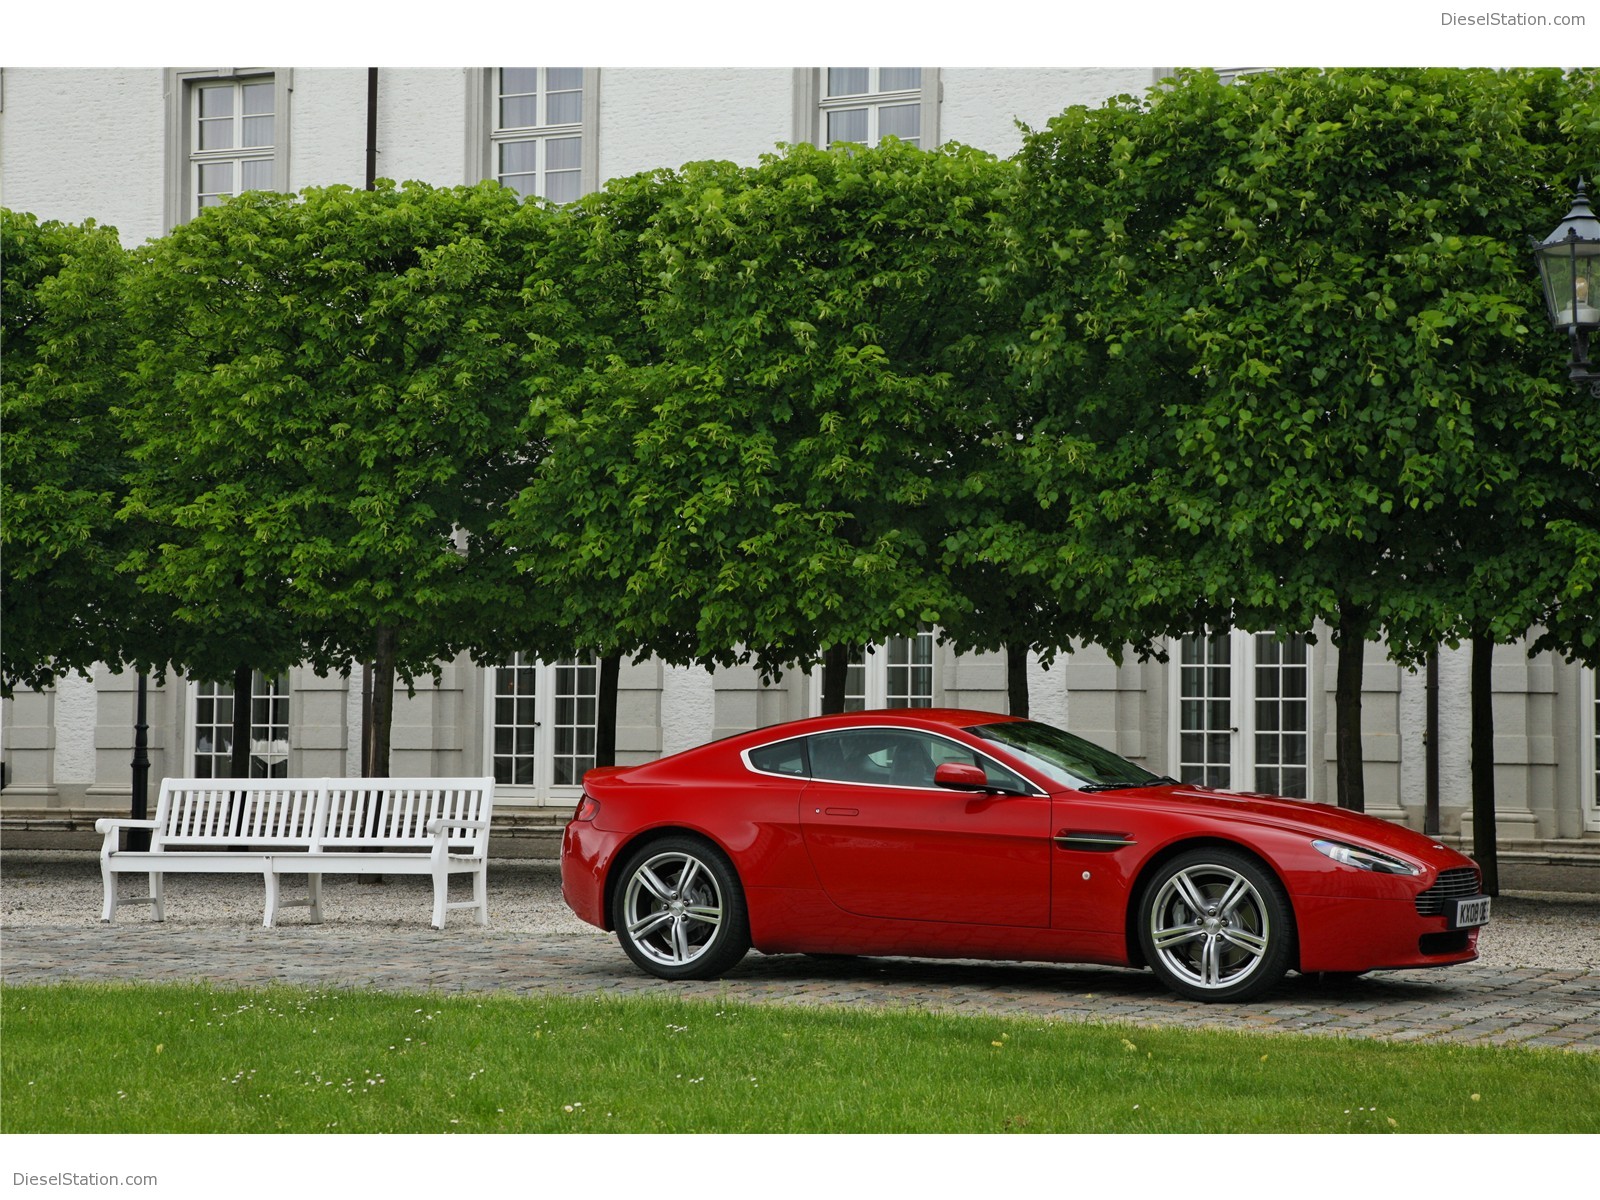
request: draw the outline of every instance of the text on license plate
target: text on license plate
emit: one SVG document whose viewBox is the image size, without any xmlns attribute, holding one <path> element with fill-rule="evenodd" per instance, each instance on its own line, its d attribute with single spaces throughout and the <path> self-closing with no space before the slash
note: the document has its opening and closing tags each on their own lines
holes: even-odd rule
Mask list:
<svg viewBox="0 0 1600 1200">
<path fill-rule="evenodd" d="M 1455 900 L 1449 923 L 1451 928 L 1464 928 L 1484 925 L 1489 921 L 1491 901 L 1490 897 L 1480 896 Z"/>
</svg>

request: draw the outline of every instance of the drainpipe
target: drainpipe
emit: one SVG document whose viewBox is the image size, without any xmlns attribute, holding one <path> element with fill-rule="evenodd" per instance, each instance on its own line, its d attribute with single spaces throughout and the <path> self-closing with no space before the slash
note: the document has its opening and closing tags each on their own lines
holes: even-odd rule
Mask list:
<svg viewBox="0 0 1600 1200">
<path fill-rule="evenodd" d="M 366 170 L 365 185 L 367 191 L 375 190 L 377 149 L 377 118 L 378 68 L 369 68 L 367 80 Z"/>
<path fill-rule="evenodd" d="M 1424 830 L 1427 835 L 1437 837 L 1440 832 L 1439 808 L 1440 796 L 1439 757 L 1439 657 L 1436 649 L 1429 653 L 1426 664 L 1425 797 Z"/>
</svg>

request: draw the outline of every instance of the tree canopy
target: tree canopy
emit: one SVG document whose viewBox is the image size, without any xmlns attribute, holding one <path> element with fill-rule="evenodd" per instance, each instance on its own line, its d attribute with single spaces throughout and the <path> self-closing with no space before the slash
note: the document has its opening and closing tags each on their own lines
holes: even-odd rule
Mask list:
<svg viewBox="0 0 1600 1200">
<path fill-rule="evenodd" d="M 123 415 L 138 444 L 127 515 L 162 527 L 161 544 L 135 559 L 143 585 L 173 598 L 184 621 L 231 629 L 291 622 L 302 657 L 322 672 L 370 658 L 376 665 L 378 704 L 385 704 L 394 672 L 407 681 L 510 624 L 529 637 L 529 598 L 510 576 L 489 528 L 537 452 L 519 437 L 528 402 L 521 374 L 524 267 L 545 212 L 495 184 L 450 189 L 385 185 L 379 190 L 309 189 L 297 197 L 252 192 L 209 210 L 147 247 L 128 306 L 138 335 L 132 397 Z M 378 747 L 379 774 L 387 762 L 387 739 Z"/>
</svg>

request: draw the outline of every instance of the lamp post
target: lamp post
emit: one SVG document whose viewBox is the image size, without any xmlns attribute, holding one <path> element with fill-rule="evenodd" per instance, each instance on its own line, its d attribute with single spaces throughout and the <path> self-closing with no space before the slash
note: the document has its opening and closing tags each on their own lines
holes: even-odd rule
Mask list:
<svg viewBox="0 0 1600 1200">
<path fill-rule="evenodd" d="M 1580 178 L 1569 213 L 1549 236 L 1534 246 L 1552 326 L 1568 335 L 1570 344 L 1569 378 L 1576 387 L 1587 387 L 1593 397 L 1600 398 L 1600 371 L 1593 370 L 1589 355 L 1590 336 L 1600 327 L 1600 224 L 1587 199 L 1584 181 Z"/>
</svg>

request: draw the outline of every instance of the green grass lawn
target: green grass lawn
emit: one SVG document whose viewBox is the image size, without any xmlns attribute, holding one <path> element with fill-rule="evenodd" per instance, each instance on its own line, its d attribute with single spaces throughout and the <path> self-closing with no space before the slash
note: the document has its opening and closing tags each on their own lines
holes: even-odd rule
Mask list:
<svg viewBox="0 0 1600 1200">
<path fill-rule="evenodd" d="M 644 998 L 528 998 L 505 995 L 407 996 L 350 991 L 216 990 L 203 986 L 73 984 L 0 989 L 0 1128 L 4 1133 L 501 1132 L 1178 1132 L 1539 1133 L 1600 1131 L 1600 1058 L 1556 1051 L 1385 1044 L 1320 1037 L 1169 1030 L 891 1011 L 756 1006 Z"/>
</svg>

